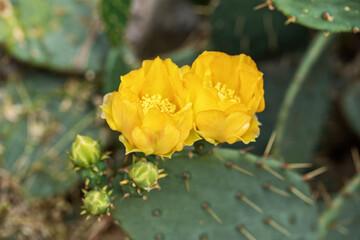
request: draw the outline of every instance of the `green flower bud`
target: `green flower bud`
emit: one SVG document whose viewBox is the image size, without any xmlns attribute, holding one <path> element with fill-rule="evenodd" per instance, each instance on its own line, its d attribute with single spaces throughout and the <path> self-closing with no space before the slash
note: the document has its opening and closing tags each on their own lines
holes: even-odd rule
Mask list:
<svg viewBox="0 0 360 240">
<path fill-rule="evenodd" d="M 84 201 L 84 207 L 87 213 L 91 214 L 92 215 L 97 215 L 104 214 L 109 211 L 110 202 L 110 197 L 108 193 L 104 190 L 93 190 L 91 191 L 86 193 L 86 195 Z"/>
<path fill-rule="evenodd" d="M 87 168 L 88 168 L 101 160 L 101 147 L 98 141 L 96 141 L 89 137 L 78 135 L 77 134 L 76 140 L 73 142 L 72 147 L 70 153 L 70 157 L 73 163 L 76 167 Z"/>
<path fill-rule="evenodd" d="M 142 189 L 149 190 L 155 185 L 158 178 L 158 170 L 157 166 L 150 162 L 139 161 L 133 165 L 129 173 L 129 177 L 136 185 L 138 187 Z"/>
</svg>

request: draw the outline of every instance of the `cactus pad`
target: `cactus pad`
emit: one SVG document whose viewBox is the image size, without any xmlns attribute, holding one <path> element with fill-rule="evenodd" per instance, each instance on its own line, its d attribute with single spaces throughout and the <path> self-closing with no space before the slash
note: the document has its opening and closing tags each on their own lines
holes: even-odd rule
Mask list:
<svg viewBox="0 0 360 240">
<path fill-rule="evenodd" d="M 247 53 L 256 58 L 283 52 L 288 50 L 292 50 L 302 46 L 306 43 L 308 35 L 307 29 L 300 26 L 292 25 L 285 25 L 286 18 L 279 13 L 274 11 L 270 11 L 266 8 L 254 10 L 255 7 L 264 3 L 263 0 L 248 1 L 238 0 L 230 1 L 219 1 L 218 4 L 211 14 L 211 24 L 212 30 L 210 46 L 211 50 L 223 51 L 229 54 Z"/>
<path fill-rule="evenodd" d="M 344 92 L 342 100 L 343 111 L 347 121 L 350 126 L 354 131 L 357 135 L 359 138 L 360 136 L 360 121 L 359 123 L 360 115 L 360 110 L 359 106 L 360 100 L 360 82 L 358 82 L 353 85 L 349 86 L 347 90 Z"/>
<path fill-rule="evenodd" d="M 159 163 L 159 167 L 164 168 L 168 176 L 160 181 L 161 190 L 153 190 L 147 195 L 148 199 L 130 197 L 122 199 L 119 195 L 115 203 L 114 216 L 132 239 L 246 239 L 244 235 L 251 234 L 256 239 L 314 239 L 317 234 L 317 224 L 316 207 L 300 199 L 289 191 L 287 187 L 292 186 L 305 195 L 310 196 L 309 188 L 299 175 L 291 171 L 282 169 L 278 161 L 270 159 L 262 159 L 263 163 L 283 176 L 284 181 L 275 177 L 258 164 L 259 158 L 253 155 L 243 154 L 233 150 L 216 149 L 214 154 L 203 156 L 195 155 L 190 159 L 186 153 L 181 153 L 164 162 Z M 246 173 L 237 170 L 238 166 L 245 169 Z M 114 182 L 114 187 L 118 186 L 118 182 Z M 276 187 L 280 193 L 273 191 Z M 114 191 L 119 193 L 119 189 Z"/>
<path fill-rule="evenodd" d="M 101 33 L 100 21 L 95 11 L 96 0 L 77 1 L 73 0 L 51 0 L 47 1 L 39 0 L 30 1 L 26 0 L 1 0 L 0 21 L 0 41 L 3 41 L 6 48 L 11 55 L 20 60 L 39 66 L 66 72 L 82 72 L 87 70 L 100 71 L 106 52 L 106 42 Z"/>
<path fill-rule="evenodd" d="M 321 232 L 321 240 L 334 240 L 338 239 L 355 240 L 359 239 L 360 233 L 359 225 L 360 219 L 360 213 L 359 209 L 360 201 L 359 197 L 360 191 L 360 174 L 358 173 L 333 200 L 329 208 L 325 210 L 323 214 L 320 217 L 319 225 Z"/>
<path fill-rule="evenodd" d="M 27 76 L 22 79 L 10 80 L 6 83 L 0 84 L 0 110 L 1 114 L 0 125 L 0 166 L 10 172 L 21 184 L 30 196 L 45 197 L 64 192 L 75 185 L 77 180 L 68 156 L 65 152 L 69 148 L 77 133 L 88 134 L 95 137 L 97 132 L 94 128 L 95 113 L 87 102 L 91 89 L 87 83 L 80 83 L 73 80 L 64 81 L 64 77 L 57 77 L 50 75 L 33 74 Z"/>
<path fill-rule="evenodd" d="M 110 41 L 114 45 L 119 45 L 122 41 L 125 27 L 129 13 L 130 0 L 101 0 L 100 6 L 101 8 L 101 13 L 105 28 Z"/>
<path fill-rule="evenodd" d="M 288 17 L 297 23 L 315 29 L 331 32 L 359 32 L 360 24 L 360 2 L 357 0 L 340 1 L 342 0 L 303 0 L 299 1 L 295 0 L 273 0 L 274 6 Z"/>
</svg>

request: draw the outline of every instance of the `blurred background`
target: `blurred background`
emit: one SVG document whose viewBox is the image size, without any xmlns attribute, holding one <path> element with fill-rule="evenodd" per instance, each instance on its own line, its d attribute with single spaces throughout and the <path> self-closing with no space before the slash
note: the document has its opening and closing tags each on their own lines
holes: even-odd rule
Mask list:
<svg viewBox="0 0 360 240">
<path fill-rule="evenodd" d="M 111 131 L 101 119 L 99 106 L 105 93 L 117 90 L 121 76 L 140 66 L 142 60 L 157 57 L 170 58 L 180 66 L 191 63 L 204 50 L 222 51 L 231 54 L 247 53 L 255 60 L 260 71 L 264 73 L 266 109 L 257 116 L 262 123 L 260 135 L 256 143 L 248 145 L 236 144 L 227 147 L 242 149 L 261 156 L 277 123 L 278 113 L 288 86 L 317 31 L 289 22 L 283 14 L 276 10 L 271 10 L 258 0 L 99 0 L 0 0 L 0 239 L 127 239 L 120 226 L 109 216 L 98 222 L 95 217 L 87 221 L 80 214 L 83 184 L 73 170 L 66 152 L 78 133 L 100 139 L 105 149 L 113 152 L 107 164 L 116 166 L 117 160 L 124 157 L 124 148 L 117 139 L 117 133 Z M 277 148 L 284 162 L 303 163 L 313 162 L 313 170 L 324 165 L 328 171 L 310 182 L 314 197 L 325 206 L 329 197 L 337 193 L 341 188 L 355 173 L 354 161 L 359 158 L 360 132 L 360 34 L 342 33 L 334 36 L 312 68 L 294 102 L 294 106 L 284 126 L 286 134 L 279 140 Z"/>
</svg>

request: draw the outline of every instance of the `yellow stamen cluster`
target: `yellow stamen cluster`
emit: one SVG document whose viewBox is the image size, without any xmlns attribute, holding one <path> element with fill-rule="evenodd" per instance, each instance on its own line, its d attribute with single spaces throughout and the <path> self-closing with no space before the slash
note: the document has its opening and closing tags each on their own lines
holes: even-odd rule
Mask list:
<svg viewBox="0 0 360 240">
<path fill-rule="evenodd" d="M 151 96 L 151 97 L 147 94 L 144 96 L 142 96 L 141 103 L 144 114 L 146 114 L 150 109 L 154 108 L 159 110 L 162 112 L 173 114 L 174 113 L 176 109 L 176 105 L 172 104 L 169 100 L 168 98 L 162 99 L 162 97 L 158 94 Z"/>
<path fill-rule="evenodd" d="M 239 97 L 235 95 L 235 91 L 226 87 L 228 86 L 219 82 L 218 81 L 214 87 L 217 91 L 218 89 L 218 96 L 221 101 L 228 99 L 229 100 L 233 102 L 235 102 L 240 103 L 240 99 Z"/>
</svg>

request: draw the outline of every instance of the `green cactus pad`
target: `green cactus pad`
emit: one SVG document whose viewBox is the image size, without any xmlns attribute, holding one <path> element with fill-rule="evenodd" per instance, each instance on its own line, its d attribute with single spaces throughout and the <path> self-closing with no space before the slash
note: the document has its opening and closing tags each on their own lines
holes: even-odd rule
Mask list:
<svg viewBox="0 0 360 240">
<path fill-rule="evenodd" d="M 358 173 L 345 187 L 333 200 L 329 208 L 324 211 L 320 217 L 319 226 L 321 234 L 320 240 L 335 240 L 339 239 L 354 240 L 358 240 L 360 235 L 360 230 L 359 226 L 360 218 L 360 213 L 359 209 L 360 201 L 359 197 L 360 191 L 360 174 Z"/>
<path fill-rule="evenodd" d="M 350 126 L 359 137 L 360 137 L 360 121 L 359 123 L 360 115 L 360 109 L 359 105 L 360 101 L 360 82 L 358 82 L 353 85 L 350 85 L 344 93 L 342 97 L 342 103 L 343 111 L 347 121 Z"/>
<path fill-rule="evenodd" d="M 70 80 L 66 81 L 65 77 L 58 77 L 51 75 L 32 74 L 20 79 L 10 79 L 6 82 L 0 84 L 0 110 L 1 114 L 0 123 L 0 167 L 11 173 L 14 178 L 23 186 L 24 191 L 33 197 L 46 197 L 66 192 L 76 184 L 78 179 L 66 152 L 70 147 L 77 134 L 96 136 L 97 132 L 94 122 L 96 117 L 92 107 L 88 101 L 88 96 L 92 91 L 89 83 Z"/>
<path fill-rule="evenodd" d="M 87 169 L 82 168 L 78 172 L 82 180 L 84 180 L 86 188 L 88 188 L 92 189 L 98 187 L 96 188 L 101 188 L 107 185 L 108 183 L 106 171 L 107 173 L 107 170 L 106 161 L 100 161 L 91 167 Z"/>
<path fill-rule="evenodd" d="M 73 72 L 82 72 L 89 70 L 97 72 L 102 68 L 104 59 L 107 49 L 107 45 L 106 40 L 101 32 L 100 20 L 95 11 L 96 0 L 77 1 L 73 0 L 50 0 L 46 1 L 40 0 L 3 0 L 4 7 L 0 13 L 0 41 L 3 41 L 6 48 L 11 55 L 20 60 L 34 65 L 48 68 L 60 71 Z"/>
<path fill-rule="evenodd" d="M 124 45 L 120 47 L 114 47 L 110 48 L 109 53 L 106 60 L 104 77 L 102 82 L 103 92 L 105 94 L 117 90 L 119 86 L 120 82 L 120 76 L 126 75 L 128 73 L 132 70 L 138 67 L 135 62 L 133 54 L 129 48 Z"/>
<path fill-rule="evenodd" d="M 211 26 L 212 30 L 209 49 L 221 51 L 231 54 L 236 54 L 243 53 L 250 54 L 253 58 L 265 57 L 270 54 L 272 55 L 299 48 L 304 46 L 308 38 L 308 30 L 298 25 L 285 25 L 286 18 L 282 14 L 275 11 L 270 11 L 265 7 L 258 10 L 254 10 L 255 7 L 264 3 L 264 0 L 255 0 L 251 1 L 239 0 L 216 1 L 219 4 L 213 4 L 210 8 L 216 5 L 211 14 Z"/>
<path fill-rule="evenodd" d="M 249 233 L 257 239 L 299 239 L 316 239 L 317 233 L 317 214 L 316 206 L 306 203 L 287 190 L 289 186 L 293 186 L 307 196 L 311 195 L 307 185 L 300 176 L 291 171 L 282 169 L 278 161 L 270 159 L 261 159 L 265 164 L 284 177 L 284 181 L 275 177 L 258 165 L 259 158 L 253 155 L 245 154 L 232 150 L 217 149 L 214 154 L 199 156 L 195 154 L 193 158 L 189 158 L 185 152 L 174 155 L 171 159 L 160 163 L 159 167 L 164 168 L 168 176 L 158 181 L 162 190 L 153 190 L 147 194 L 148 199 L 136 198 L 131 197 L 123 199 L 118 195 L 113 214 L 123 228 L 132 239 L 186 239 L 190 240 L 207 239 L 245 239 L 244 230 Z M 277 193 L 265 187 L 265 183 L 282 190 L 282 194 Z M 236 170 L 236 165 L 254 174 L 252 176 Z M 251 207 L 246 201 L 252 201 L 257 207 Z M 276 229 L 270 223 L 276 223 L 281 227 Z M 118 186 L 118 182 L 114 182 L 114 186 Z M 114 190 L 119 193 L 119 189 Z"/>
<path fill-rule="evenodd" d="M 129 14 L 130 0 L 101 0 L 100 4 L 101 10 L 101 14 L 105 27 L 105 29 L 110 40 L 113 45 L 119 45 L 122 41 L 127 20 Z"/>
<path fill-rule="evenodd" d="M 349 0 L 345 1 L 339 0 L 303 0 L 299 1 L 295 0 L 273 0 L 274 6 L 288 17 L 294 16 L 295 22 L 310 28 L 332 32 L 358 32 L 360 28 L 360 2 L 357 0 Z"/>
</svg>

